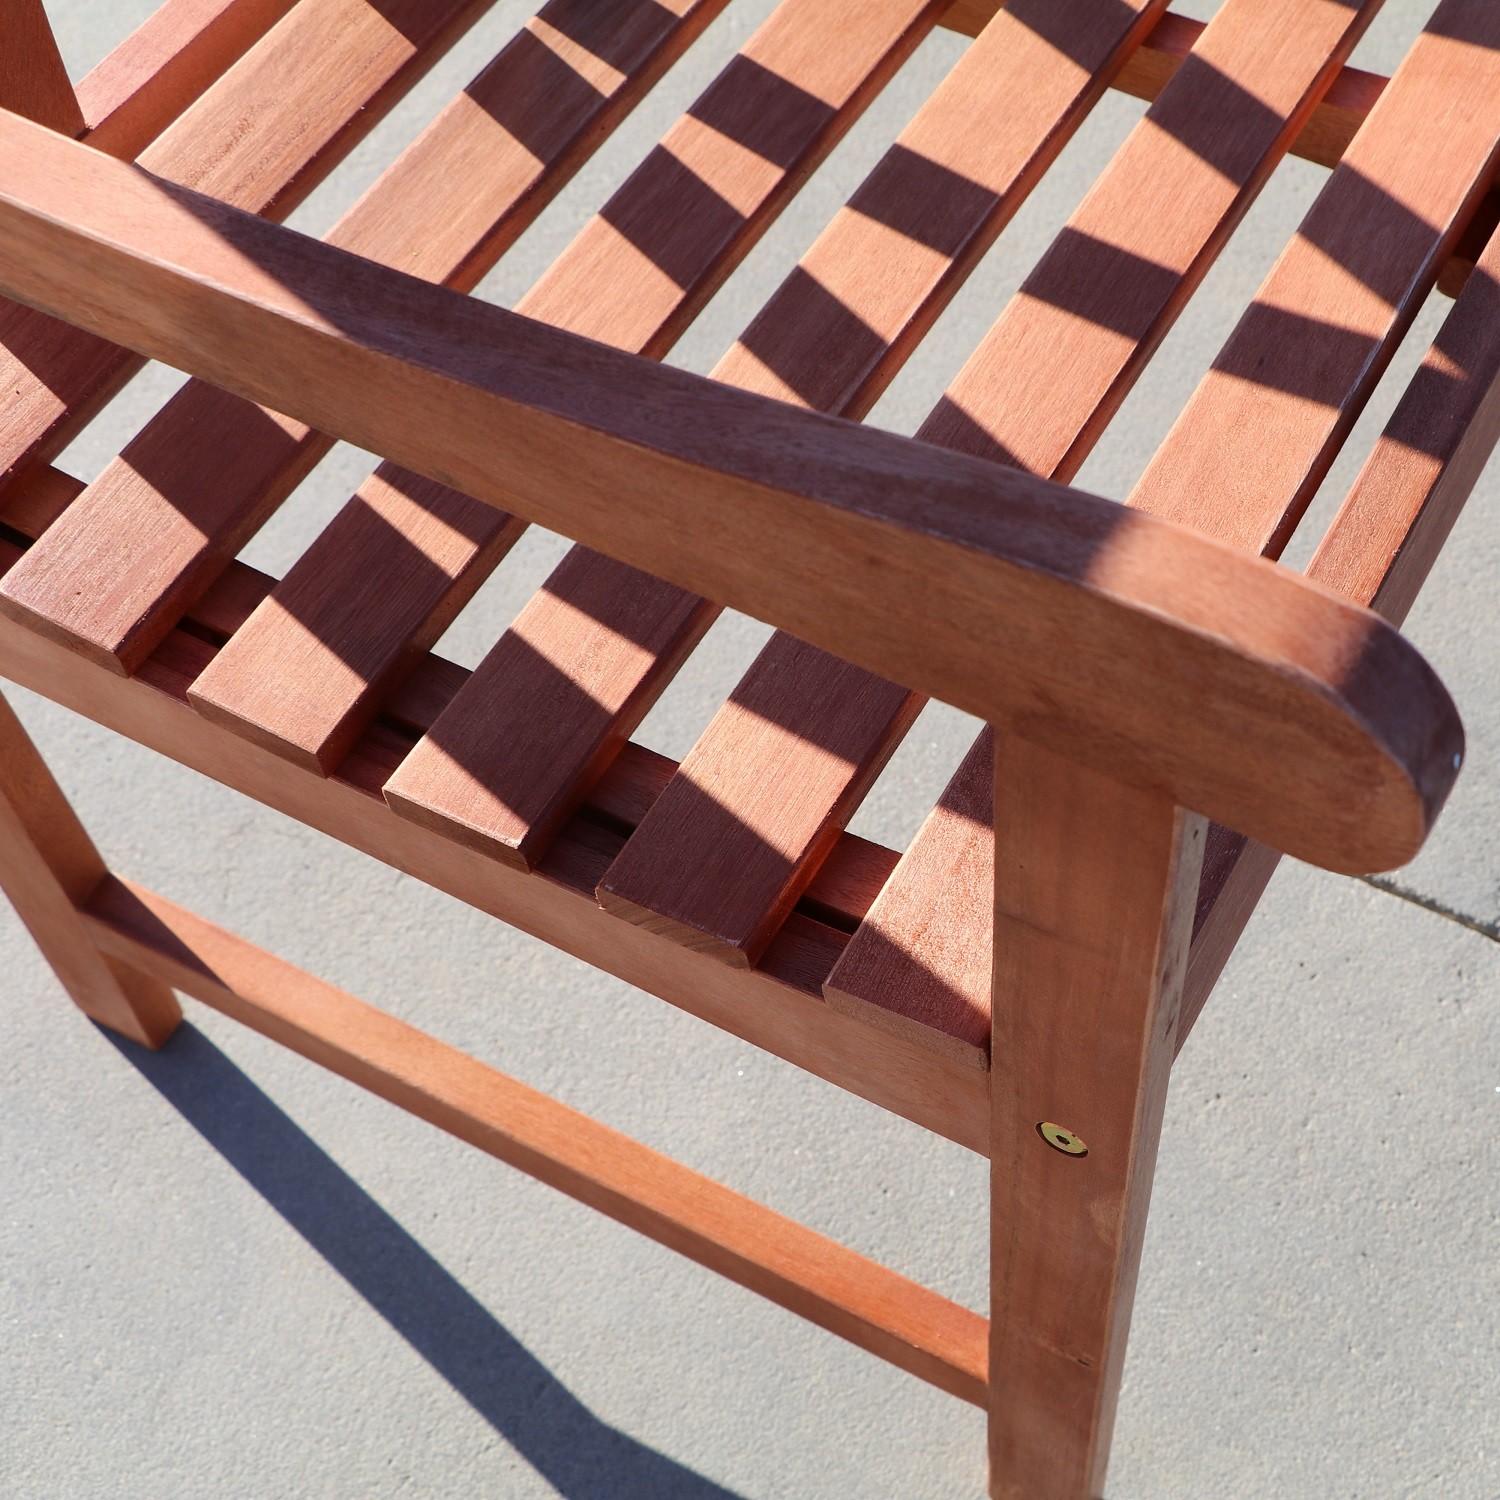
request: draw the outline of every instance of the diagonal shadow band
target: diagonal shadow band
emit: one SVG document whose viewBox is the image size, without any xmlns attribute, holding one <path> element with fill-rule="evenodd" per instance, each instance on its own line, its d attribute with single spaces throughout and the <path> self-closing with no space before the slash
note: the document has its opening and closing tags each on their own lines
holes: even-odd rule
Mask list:
<svg viewBox="0 0 1500 1500">
<path fill-rule="evenodd" d="M 204 1035 L 186 1021 L 162 1051 L 149 1053 L 103 1030 L 101 1034 L 224 1160 L 565 1500 L 737 1500 L 741 1497 L 621 1432 L 596 1416 L 444 1267 Z"/>
</svg>

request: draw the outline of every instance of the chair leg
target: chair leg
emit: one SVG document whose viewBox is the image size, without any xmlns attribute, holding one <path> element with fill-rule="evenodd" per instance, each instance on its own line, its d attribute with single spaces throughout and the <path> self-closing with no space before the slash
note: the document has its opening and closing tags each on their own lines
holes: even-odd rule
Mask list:
<svg viewBox="0 0 1500 1500">
<path fill-rule="evenodd" d="M 1091 1500 L 1102 1493 L 1186 965 L 1206 825 L 1155 794 L 1130 789 L 1003 735 L 997 751 L 995 993 L 992 1045 L 992 1312 L 990 1358 L 990 1474 L 994 1500 Z"/>
<path fill-rule="evenodd" d="M 78 911 L 108 872 L 102 859 L 8 703 L 0 695 L 0 884 L 71 998 L 92 1020 L 153 1049 L 164 1044 L 181 1019 L 181 1008 L 170 988 L 107 960 L 88 935 Z"/>
</svg>

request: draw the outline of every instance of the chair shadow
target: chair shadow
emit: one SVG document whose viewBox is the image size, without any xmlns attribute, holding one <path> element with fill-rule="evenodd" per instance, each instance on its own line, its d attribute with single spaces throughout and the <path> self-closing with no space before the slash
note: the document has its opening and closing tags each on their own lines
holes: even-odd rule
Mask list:
<svg viewBox="0 0 1500 1500">
<path fill-rule="evenodd" d="M 740 1500 L 739 1496 L 630 1437 L 598 1418 L 449 1272 L 201 1032 L 185 1021 L 164 1050 L 152 1054 L 102 1030 L 119 1053 L 448 1384 L 566 1500 Z"/>
</svg>

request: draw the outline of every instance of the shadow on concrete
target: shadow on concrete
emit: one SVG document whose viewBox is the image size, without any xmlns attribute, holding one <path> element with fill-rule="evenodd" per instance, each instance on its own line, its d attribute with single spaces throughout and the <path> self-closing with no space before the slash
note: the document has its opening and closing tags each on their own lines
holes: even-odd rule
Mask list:
<svg viewBox="0 0 1500 1500">
<path fill-rule="evenodd" d="M 739 1496 L 627 1436 L 594 1415 L 446 1269 L 202 1033 L 185 1021 L 164 1050 L 154 1054 L 102 1032 L 139 1073 L 448 1384 L 566 1500 L 740 1500 Z"/>
</svg>

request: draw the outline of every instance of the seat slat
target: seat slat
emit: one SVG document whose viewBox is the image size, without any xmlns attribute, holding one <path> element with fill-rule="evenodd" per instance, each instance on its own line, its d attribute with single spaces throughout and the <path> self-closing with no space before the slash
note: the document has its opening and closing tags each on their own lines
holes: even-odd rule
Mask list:
<svg viewBox="0 0 1500 1500">
<path fill-rule="evenodd" d="M 490 0 L 300 0 L 284 19 L 141 153 L 138 164 L 154 175 L 206 192 L 245 210 L 282 218 L 301 201 Z M 0 308 L 0 486 L 25 467 L 54 457 L 143 363 L 137 357 L 27 308 L 8 303 Z"/>
<path fill-rule="evenodd" d="M 859 45 L 849 47 L 837 77 L 829 78 L 822 57 L 848 20 L 806 0 L 795 0 L 778 11 L 524 299 L 517 311 L 640 352 L 631 322 L 658 282 L 654 268 L 639 261 L 600 268 L 599 245 L 611 222 L 639 216 L 638 202 L 677 182 L 680 202 L 662 202 L 656 254 L 671 261 L 679 280 L 669 314 L 679 325 L 695 312 L 800 180 L 843 132 L 874 85 L 889 75 L 924 22 L 922 0 L 887 0 L 867 11 Z M 333 529 L 312 545 L 268 604 L 229 645 L 194 692 L 194 703 L 303 762 L 330 769 L 374 712 L 394 677 L 438 634 L 482 580 L 499 553 L 475 554 L 454 571 L 414 566 L 415 540 L 372 520 L 361 493 Z M 692 153 L 695 170 L 734 198 L 744 222 L 705 236 L 694 193 L 659 164 Z M 475 692 L 488 694 L 494 676 L 520 695 L 526 716 L 541 715 L 557 680 L 523 651 L 519 659 L 492 660 Z M 734 122 L 739 135 L 778 157 L 773 171 L 760 156 L 747 163 L 744 143 L 719 136 L 717 152 L 707 155 L 702 120 Z M 620 38 L 580 37 L 618 64 L 629 55 Z M 784 94 L 766 102 L 764 78 L 774 66 Z M 662 627 L 647 609 L 630 623 L 649 634 Z M 831 94 L 816 111 L 799 104 L 815 87 Z M 487 507 L 475 505 L 466 526 L 481 528 Z M 665 625 L 676 629 L 683 611 L 673 609 Z M 342 596 L 359 595 L 363 608 L 352 609 Z M 429 170 L 414 179 L 417 187 L 439 175 Z M 318 600 L 327 618 L 306 612 Z M 315 636 L 327 644 L 321 653 L 308 643 Z"/>
<path fill-rule="evenodd" d="M 860 412 L 873 400 L 1086 113 L 1159 4 L 1144 0 L 1103 12 L 1089 0 L 1070 0 L 1055 11 L 1073 39 L 1073 61 L 1063 65 L 1045 38 L 1004 12 L 962 58 L 713 375 L 719 380 L 835 412 Z M 471 685 L 386 789 L 398 810 L 515 863 L 534 863 L 713 617 L 713 607 L 585 549 L 574 549 L 482 664 Z M 915 219 L 923 224 L 923 245 L 899 231 Z M 979 117 L 1006 121 L 1005 129 L 974 130 Z M 821 767 L 838 782 L 839 760 L 832 755 Z M 883 692 L 871 709 L 887 713 Z"/>
<path fill-rule="evenodd" d="M 1063 480 L 1070 479 L 1376 9 L 1320 0 L 1229 0 L 1159 99 L 1134 130 L 918 433 L 926 440 Z M 781 636 L 770 642 L 705 732 L 600 887 L 600 901 L 609 909 L 736 962 L 753 962 L 922 705 L 918 696 Z"/>
<path fill-rule="evenodd" d="M 331 243 L 429 279 L 468 289 L 528 225 L 602 137 L 723 5 L 724 0 L 679 0 L 679 15 L 651 0 L 611 6 L 605 25 L 579 18 L 575 0 L 553 0 L 435 120 L 332 230 Z M 107 468 L 7 584 L 0 606 L 16 609 L 68 645 L 117 670 L 135 670 L 195 596 L 332 446 L 331 438 L 194 381 L 177 394 Z M 369 581 L 363 568 L 371 535 L 392 534 L 382 519 L 391 491 L 431 495 L 441 509 L 431 523 L 472 539 L 471 556 L 443 559 L 460 588 L 478 584 L 482 557 L 492 556 L 514 529 L 494 512 L 385 465 L 353 501 L 335 542 L 355 545 L 352 591 Z M 306 670 L 319 663 L 330 683 L 308 679 L 303 697 L 317 704 L 324 688 L 352 682 L 362 669 L 346 612 L 327 582 L 288 582 L 296 596 L 271 616 L 291 631 L 292 649 Z M 309 657 L 306 634 L 326 627 L 351 658 Z M 319 601 L 337 611 L 343 624 L 294 614 Z M 254 700 L 237 712 L 253 732 L 263 732 Z M 409 575 L 421 566 L 409 549 L 395 559 L 395 570 Z M 78 576 L 108 578 L 108 588 L 77 588 Z M 289 716 L 296 712 L 298 690 L 279 687 Z"/>
<path fill-rule="evenodd" d="M 1463 217 L 1488 184 L 1500 131 L 1500 13 L 1479 0 L 1446 0 L 1397 73 L 1227 346 L 1239 376 L 1212 372 L 1166 442 L 1177 455 L 1164 465 L 1159 454 L 1129 498 L 1131 504 L 1189 522 L 1239 546 L 1275 549 L 1288 516 L 1300 512 L 1431 280 Z M 977 1015 L 989 1008 L 987 961 L 971 950 L 990 942 L 988 882 L 994 859 L 992 827 L 977 814 L 990 796 L 993 758 L 984 736 L 970 751 L 829 979 L 830 1003 L 863 1002 L 873 1018 L 898 995 L 921 1016 L 944 1017 L 955 1035 L 978 1036 Z M 1223 831 L 1215 829 L 1204 868 L 1216 891 L 1224 878 Z M 1323 321 L 1287 325 L 1267 320 L 1266 309 L 1298 307 Z M 1241 881 L 1264 883 L 1275 861 L 1246 861 Z M 1254 897 L 1235 888 L 1223 900 L 1247 918 Z M 1379 300 L 1346 266 L 1378 281 L 1390 300 Z M 1219 965 L 1229 947 L 1218 941 Z"/>
<path fill-rule="evenodd" d="M 853 930 L 890 874 L 898 856 L 886 847 L 845 833 L 809 888 L 804 902 L 808 915 L 844 933 Z M 597 878 L 671 778 L 677 762 L 632 742 L 617 756 L 590 794 L 587 814 L 601 825 L 621 830 L 583 888 L 591 892 Z M 382 724 L 374 730 L 396 748 L 381 772 L 364 780 L 377 792 L 390 772 L 435 721 L 470 675 L 466 668 L 429 653 L 383 704 Z M 236 559 L 193 607 L 183 623 L 195 638 L 217 642 L 220 651 L 274 588 L 277 580 Z M 0 499 L 0 574 L 16 562 L 24 549 L 13 548 L 5 539 L 7 532 L 34 541 L 84 488 L 82 481 L 57 469 L 47 467 Z M 819 973 L 813 988 L 819 993 L 824 974 Z"/>
<path fill-rule="evenodd" d="M 1247 549 L 1279 554 L 1437 274 L 1438 269 L 1493 179 L 1500 142 L 1500 8 L 1481 0 L 1445 0 L 1410 52 L 1187 406 L 1135 486 L 1129 502 Z"/>
<path fill-rule="evenodd" d="M 298 0 L 164 0 L 139 27 L 82 79 L 77 93 L 88 126 L 87 143 L 118 157 L 135 157 L 166 124 L 181 114 L 282 19 Z"/>
</svg>

